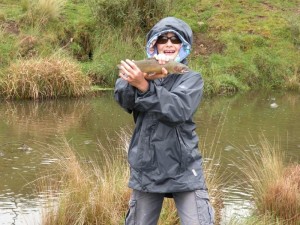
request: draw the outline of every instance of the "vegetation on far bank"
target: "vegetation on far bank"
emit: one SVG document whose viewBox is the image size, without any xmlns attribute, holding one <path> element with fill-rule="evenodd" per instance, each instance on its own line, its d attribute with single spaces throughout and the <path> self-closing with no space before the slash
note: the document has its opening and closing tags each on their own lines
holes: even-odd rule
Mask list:
<svg viewBox="0 0 300 225">
<path fill-rule="evenodd" d="M 44 58 L 59 56 L 78 64 L 83 74 L 95 85 L 103 87 L 113 87 L 117 76 L 116 64 L 123 58 L 140 59 L 145 57 L 144 49 L 146 32 L 160 19 L 166 16 L 175 16 L 184 20 L 191 25 L 194 33 L 193 51 L 190 57 L 190 67 L 201 72 L 206 80 L 205 95 L 228 94 L 259 88 L 290 90 L 300 91 L 300 25 L 299 0 L 284 1 L 278 0 L 232 0 L 228 1 L 216 0 L 206 0 L 202 1 L 192 0 L 157 0 L 153 1 L 137 0 L 21 0 L 0 0 L 0 80 L 6 82 L 7 78 L 15 74 L 8 75 L 8 68 L 17 62 L 21 65 L 28 66 L 27 60 L 42 62 Z"/>
</svg>

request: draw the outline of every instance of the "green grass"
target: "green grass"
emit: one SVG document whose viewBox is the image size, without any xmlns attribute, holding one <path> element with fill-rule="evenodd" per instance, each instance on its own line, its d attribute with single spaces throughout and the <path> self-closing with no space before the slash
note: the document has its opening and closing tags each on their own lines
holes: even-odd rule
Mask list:
<svg viewBox="0 0 300 225">
<path fill-rule="evenodd" d="M 140 0 L 130 1 L 126 0 L 118 1 L 90 0 L 86 1 L 78 0 L 70 0 L 63 4 L 58 0 L 46 1 L 42 0 L 36 1 L 45 4 L 33 4 L 28 0 L 19 1 L 7 0 L 2 0 L 0 10 L 0 72 L 17 60 L 25 60 L 36 57 L 46 57 L 60 52 L 78 61 L 81 65 L 82 71 L 93 80 L 94 84 L 105 87 L 113 87 L 117 76 L 116 65 L 120 60 L 125 58 L 138 59 L 144 58 L 145 35 L 149 28 L 163 16 L 175 16 L 184 20 L 191 25 L 195 37 L 205 35 L 210 42 L 199 39 L 194 43 L 190 61 L 191 68 L 202 72 L 206 82 L 205 95 L 230 94 L 260 88 L 268 89 L 299 90 L 300 86 L 299 72 L 300 64 L 299 60 L 300 36 L 300 16 L 297 10 L 299 2 L 295 0 L 291 1 L 232 0 L 228 1 L 214 0 L 192 1 L 166 0 L 158 0 L 150 2 Z M 207 47 L 212 49 L 206 54 L 198 54 L 201 41 Z M 10 29 L 3 29 L 10 24 L 18 27 L 18 34 L 12 33 Z M 214 47 L 214 43 L 224 46 L 221 51 Z M 102 13 L 107 9 L 111 13 Z M 25 42 L 30 39 L 34 42 Z"/>
</svg>

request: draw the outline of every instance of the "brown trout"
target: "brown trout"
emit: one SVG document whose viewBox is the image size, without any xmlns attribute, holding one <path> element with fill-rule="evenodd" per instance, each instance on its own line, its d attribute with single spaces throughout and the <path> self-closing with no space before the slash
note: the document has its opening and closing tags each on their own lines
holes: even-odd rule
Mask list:
<svg viewBox="0 0 300 225">
<path fill-rule="evenodd" d="M 151 59 L 147 59 L 143 60 L 133 61 L 142 72 L 150 74 L 155 74 L 155 73 L 159 74 L 162 72 L 162 68 L 164 68 L 167 70 L 169 74 L 179 74 L 181 75 L 189 71 L 189 69 L 187 65 L 177 62 L 173 60 L 169 60 L 166 64 L 159 64 L 157 60 L 152 58 Z M 118 65 L 118 69 L 119 67 L 121 65 Z"/>
</svg>

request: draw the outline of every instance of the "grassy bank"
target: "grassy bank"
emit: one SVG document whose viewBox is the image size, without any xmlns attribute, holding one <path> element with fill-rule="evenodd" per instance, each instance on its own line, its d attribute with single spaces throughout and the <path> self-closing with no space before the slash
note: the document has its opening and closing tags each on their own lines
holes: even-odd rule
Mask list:
<svg viewBox="0 0 300 225">
<path fill-rule="evenodd" d="M 72 58 L 80 67 L 85 76 L 92 80 L 93 84 L 105 87 L 112 87 L 117 77 L 116 64 L 123 58 L 140 59 L 144 57 L 145 34 L 154 23 L 164 16 L 175 16 L 188 22 L 192 27 L 194 34 L 193 52 L 190 58 L 190 67 L 203 73 L 206 82 L 205 91 L 206 95 L 229 94 L 256 88 L 293 90 L 300 91 L 300 61 L 300 29 L 299 0 L 288 1 L 252 0 L 233 0 L 229 1 L 215 0 L 193 1 L 165 0 L 146 1 L 140 0 L 115 0 L 111 1 L 97 0 L 38 0 L 34 1 L 0 0 L 0 80 L 6 80 L 7 68 L 17 61 L 32 60 L 39 62 L 41 58 L 47 58 L 58 54 L 68 59 Z"/>
</svg>

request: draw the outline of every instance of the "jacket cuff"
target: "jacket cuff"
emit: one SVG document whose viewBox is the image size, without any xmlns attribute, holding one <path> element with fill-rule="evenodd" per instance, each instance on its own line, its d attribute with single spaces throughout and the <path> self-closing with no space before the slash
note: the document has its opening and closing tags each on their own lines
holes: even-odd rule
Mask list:
<svg viewBox="0 0 300 225">
<path fill-rule="evenodd" d="M 137 97 L 140 98 L 141 98 L 149 96 L 153 93 L 154 89 L 154 87 L 153 82 L 148 82 L 149 84 L 149 88 L 146 92 L 142 92 L 137 89 Z"/>
</svg>

